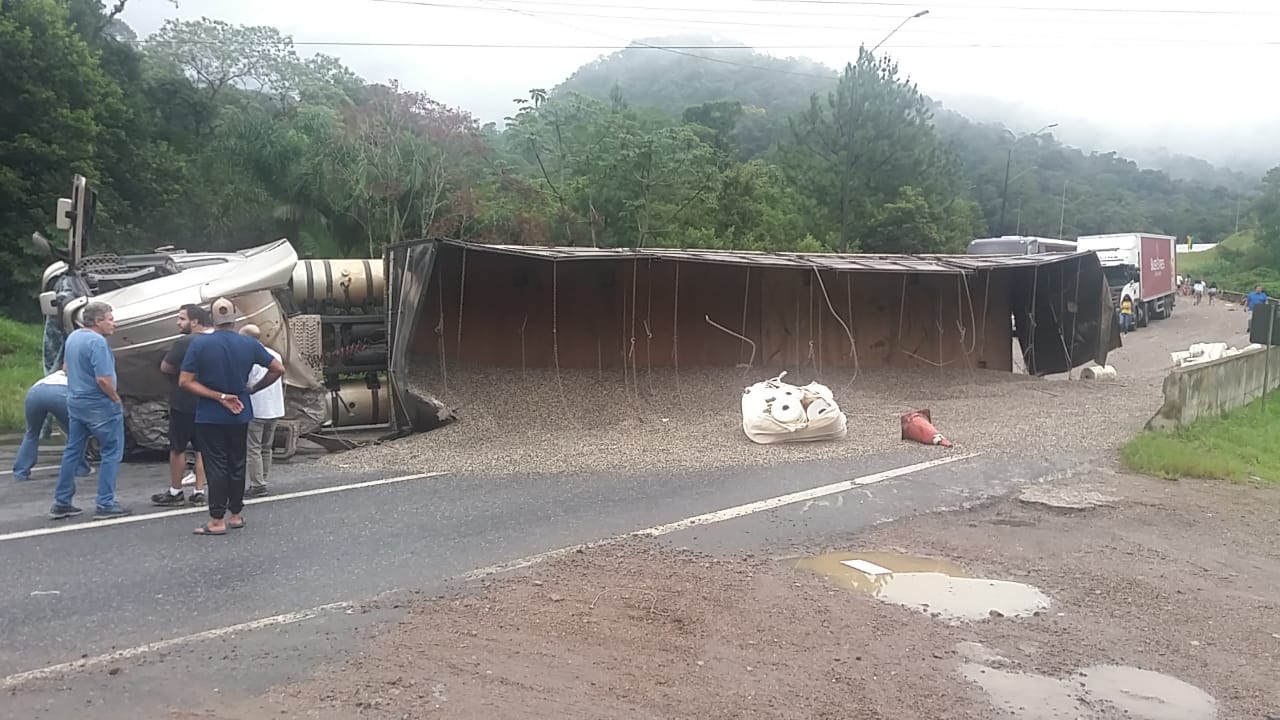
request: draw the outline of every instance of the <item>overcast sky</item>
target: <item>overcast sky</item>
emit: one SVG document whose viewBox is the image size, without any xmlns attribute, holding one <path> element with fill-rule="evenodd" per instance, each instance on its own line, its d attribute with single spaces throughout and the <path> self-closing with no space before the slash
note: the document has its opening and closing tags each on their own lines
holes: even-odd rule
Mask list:
<svg viewBox="0 0 1280 720">
<path fill-rule="evenodd" d="M 1280 67 L 1280 1 L 1267 0 L 934 0 L 918 3 L 907 0 L 630 0 L 431 0 L 418 3 L 377 0 L 178 0 L 130 0 L 123 18 L 144 38 L 168 18 L 197 19 L 203 15 L 233 23 L 275 25 L 297 42 L 433 43 L 497 45 L 578 46 L 533 48 L 302 46 L 300 53 L 321 51 L 336 55 L 370 82 L 394 78 L 443 102 L 468 109 L 482 120 L 500 120 L 531 87 L 552 87 L 579 66 L 636 38 L 683 33 L 716 34 L 779 56 L 804 55 L 837 67 L 856 55 L 858 44 L 875 45 L 906 17 L 927 8 L 929 15 L 911 20 L 883 46 L 927 93 L 944 100 L 987 95 L 1064 122 L 1077 118 L 1119 130 L 1143 130 L 1229 137 L 1234 129 L 1280 121 L 1280 94 L 1275 91 L 1274 71 Z"/>
</svg>

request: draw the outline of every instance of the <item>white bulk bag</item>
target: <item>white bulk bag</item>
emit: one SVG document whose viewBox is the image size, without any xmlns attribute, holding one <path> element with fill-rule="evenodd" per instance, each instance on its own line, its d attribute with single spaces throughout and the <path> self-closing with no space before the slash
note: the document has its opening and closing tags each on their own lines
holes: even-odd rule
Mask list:
<svg viewBox="0 0 1280 720">
<path fill-rule="evenodd" d="M 743 430 L 749 439 L 760 444 L 812 441 L 844 437 L 847 433 L 847 418 L 839 408 L 830 389 L 816 382 L 800 387 L 782 382 L 785 372 L 777 377 L 745 388 L 742 398 Z"/>
</svg>

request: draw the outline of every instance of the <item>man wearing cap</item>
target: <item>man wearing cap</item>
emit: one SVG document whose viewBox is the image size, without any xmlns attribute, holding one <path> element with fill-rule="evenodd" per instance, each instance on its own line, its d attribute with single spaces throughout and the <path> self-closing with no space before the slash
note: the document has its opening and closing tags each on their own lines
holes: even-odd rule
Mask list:
<svg viewBox="0 0 1280 720">
<path fill-rule="evenodd" d="M 275 429 L 278 421 L 285 414 L 285 405 L 283 379 L 278 379 L 265 389 L 250 396 L 254 419 L 249 425 L 247 448 L 248 485 L 246 493 L 250 498 L 268 495 L 267 479 L 271 469 Z M 255 365 L 248 378 L 249 386 L 254 386 L 267 373 L 267 367 Z M 241 328 L 240 334 L 260 340 L 261 331 L 257 325 L 247 324 Z M 269 346 L 265 349 L 277 360 L 281 360 L 281 356 Z"/>
<path fill-rule="evenodd" d="M 237 529 L 246 525 L 242 515 L 244 494 L 248 427 L 253 418 L 250 396 L 270 386 L 284 374 L 283 362 L 271 355 L 259 341 L 235 332 L 237 311 L 231 300 L 220 298 L 210 306 L 215 332 L 193 338 L 182 364 L 179 383 L 182 389 L 198 397 L 196 412 L 196 438 L 203 457 L 207 481 L 210 520 L 194 532 L 200 535 L 225 535 L 228 528 Z M 256 364 L 266 367 L 268 371 L 252 388 L 246 380 Z"/>
</svg>

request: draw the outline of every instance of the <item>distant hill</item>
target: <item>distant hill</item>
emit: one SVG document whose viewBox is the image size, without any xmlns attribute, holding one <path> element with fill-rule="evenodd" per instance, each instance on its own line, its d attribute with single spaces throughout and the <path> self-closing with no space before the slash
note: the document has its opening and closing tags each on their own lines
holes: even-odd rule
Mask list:
<svg viewBox="0 0 1280 720">
<path fill-rule="evenodd" d="M 1162 150 L 1145 152 L 1142 165 L 1114 151 L 1087 151 L 1064 145 L 1048 133 L 1037 138 L 1015 135 L 1002 122 L 975 122 L 934 99 L 935 126 L 963 165 L 973 199 L 979 202 L 991 234 L 1020 232 L 1054 237 L 1142 229 L 1179 235 L 1192 234 L 1206 242 L 1221 239 L 1234 230 L 1236 201 L 1258 184 L 1250 175 L 1217 168 L 1203 160 Z M 633 107 L 655 108 L 679 121 L 685 108 L 715 101 L 739 101 L 745 108 L 734 131 L 735 144 L 744 159 L 767 156 L 778 142 L 790 140 L 789 118 L 808 107 L 813 93 L 822 97 L 833 89 L 837 71 L 807 58 L 777 58 L 709 37 L 692 35 L 648 39 L 581 67 L 555 89 L 555 93 L 575 92 L 604 100 L 620 99 Z M 672 52 L 645 48 L 641 44 L 723 47 Z M 1010 187 L 1005 198 L 1004 179 L 1011 144 L 1015 146 Z"/>
<path fill-rule="evenodd" d="M 708 36 L 689 35 L 646 39 L 581 67 L 557 87 L 556 91 L 571 91 L 603 99 L 608 98 L 616 86 L 630 104 L 656 108 L 678 118 L 686 107 L 712 101 L 729 99 L 773 112 L 794 112 L 808 105 L 812 93 L 828 91 L 837 73 L 831 68 L 806 58 L 778 58 L 757 53 L 740 44 L 725 43 Z M 672 46 L 703 46 L 718 45 L 724 48 L 671 51 L 656 50 L 643 45 Z"/>
<path fill-rule="evenodd" d="M 1060 126 L 1054 131 L 1063 141 L 1088 151 L 1117 152 L 1138 162 L 1143 166 L 1166 171 L 1175 178 L 1218 183 L 1235 190 L 1251 189 L 1261 175 L 1280 161 L 1280 122 L 1259 123 L 1240 117 L 1238 129 L 1231 132 L 1209 133 L 1178 127 L 1151 127 L 1139 132 L 1130 129 L 1105 127 L 1084 119 L 1025 105 L 1018 102 L 977 95 L 939 93 L 945 105 L 975 121 L 1000 123 L 1016 131 L 1027 132 L 1055 121 Z"/>
</svg>

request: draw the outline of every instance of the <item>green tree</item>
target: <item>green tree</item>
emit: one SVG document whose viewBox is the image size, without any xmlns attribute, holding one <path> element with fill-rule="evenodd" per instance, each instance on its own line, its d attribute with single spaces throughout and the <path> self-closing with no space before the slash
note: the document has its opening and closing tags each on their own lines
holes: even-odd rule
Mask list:
<svg viewBox="0 0 1280 720">
<path fill-rule="evenodd" d="M 898 80 L 898 65 L 886 57 L 878 59 L 863 47 L 856 62 L 846 66 L 834 89 L 823 102 L 814 94 L 809 108 L 792 121 L 793 142 L 786 154 L 794 181 L 821 205 L 831 209 L 841 251 L 856 248 L 866 240 L 881 242 L 867 237 L 879 207 L 899 195 L 899 189 L 909 185 L 920 189 L 925 198 L 952 193 L 955 180 L 954 166 L 935 135 L 927 101 L 912 84 Z"/>
<path fill-rule="evenodd" d="M 102 71 L 96 54 L 71 23 L 67 4 L 51 0 L 28 0 L 0 4 L 0 58 L 4 58 L 0 79 L 0 141 L 0 238 L 0 304 L 23 315 L 30 315 L 35 308 L 33 297 L 45 261 L 28 252 L 19 238 L 29 237 L 33 231 L 43 230 L 57 241 L 51 229 L 55 199 L 68 194 L 73 172 L 97 178 L 104 134 L 103 117 L 122 102 L 120 88 Z"/>
<path fill-rule="evenodd" d="M 709 207 L 718 179 L 715 151 L 698 137 L 691 125 L 672 126 L 659 116 L 642 114 L 617 103 L 610 106 L 578 96 L 548 99 L 544 92 L 535 90 L 528 101 L 523 100 L 507 131 L 512 153 L 524 161 L 527 175 L 552 198 L 556 209 L 554 224 L 561 242 L 612 246 L 679 245 L 685 231 L 701 222 Z"/>
<path fill-rule="evenodd" d="M 1280 267 L 1280 166 L 1273 168 L 1264 176 L 1260 193 L 1252 206 L 1252 212 L 1258 224 L 1258 244 L 1265 254 L 1265 259 L 1273 267 Z"/>
</svg>

